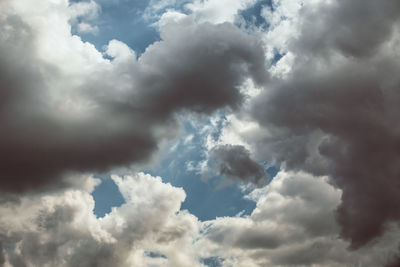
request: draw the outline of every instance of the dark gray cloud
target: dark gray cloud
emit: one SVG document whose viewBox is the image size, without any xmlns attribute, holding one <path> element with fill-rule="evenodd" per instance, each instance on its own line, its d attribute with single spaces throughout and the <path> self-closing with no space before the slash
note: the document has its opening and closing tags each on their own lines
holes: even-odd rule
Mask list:
<svg viewBox="0 0 400 267">
<path fill-rule="evenodd" d="M 296 50 L 300 49 L 303 54 L 306 51 L 313 54 L 318 54 L 321 56 L 333 50 L 337 50 L 347 56 L 362 57 L 367 57 L 372 55 L 379 48 L 382 43 L 388 39 L 394 30 L 393 25 L 399 21 L 399 14 L 400 4 L 397 0 L 375 1 L 365 1 L 359 0 L 353 1 L 337 0 L 330 3 L 321 2 L 317 7 L 302 10 L 302 28 L 301 37 L 293 47 Z"/>
<path fill-rule="evenodd" d="M 303 10 L 302 25 L 299 37 L 291 43 L 296 59 L 291 72 L 285 79 L 278 79 L 268 85 L 269 89 L 254 101 L 252 114 L 266 130 L 266 138 L 255 145 L 259 157 L 265 157 L 289 169 L 307 171 L 316 175 L 330 175 L 332 183 L 343 190 L 342 202 L 337 211 L 337 217 L 342 229 L 342 236 L 351 240 L 351 248 L 358 248 L 384 233 L 387 222 L 400 220 L 400 160 L 400 138 L 398 126 L 399 103 L 398 76 L 400 54 L 395 50 L 397 37 L 394 29 L 399 26 L 400 6 L 398 1 L 371 2 L 359 1 L 333 1 L 332 4 L 321 3 L 316 9 Z"/>
<path fill-rule="evenodd" d="M 387 267 L 396 267 L 400 266 L 400 255 L 398 255 L 394 257 L 384 266 Z"/>
<path fill-rule="evenodd" d="M 218 109 L 226 107 L 237 108 L 243 100 L 238 88 L 246 77 L 252 77 L 259 84 L 264 78 L 261 74 L 264 68 L 261 44 L 231 24 L 214 25 L 208 24 L 197 25 L 190 17 L 180 22 L 168 22 L 161 30 L 162 40 L 150 46 L 137 62 L 133 54 L 127 55 L 127 47 L 117 42 L 108 52 L 114 58 L 111 62 L 104 59 L 89 61 L 90 57 L 98 57 L 100 53 L 65 33 L 59 47 L 66 45 L 82 46 L 69 57 L 59 62 L 57 58 L 45 57 L 41 54 L 41 46 L 48 46 L 43 41 L 48 33 L 43 28 L 32 29 L 30 17 L 24 18 L 5 8 L 1 11 L 0 78 L 0 131 L 2 136 L 0 140 L 0 191 L 19 192 L 56 187 L 67 183 L 63 177 L 72 172 L 104 172 L 111 168 L 147 161 L 157 148 L 160 140 L 174 136 L 179 127 L 174 115 L 183 110 L 208 114 Z M 72 64 L 76 58 L 88 61 L 86 66 Z M 54 46 L 52 52 L 57 54 L 58 46 Z M 61 23 L 59 32 L 65 30 Z"/>
<path fill-rule="evenodd" d="M 212 170 L 218 174 L 223 176 L 229 179 L 233 179 L 238 181 L 249 182 L 258 185 L 267 182 L 268 177 L 263 166 L 254 160 L 250 156 L 250 152 L 244 146 L 238 145 L 228 145 L 219 145 L 215 147 L 211 150 L 209 155 L 208 164 Z"/>
<path fill-rule="evenodd" d="M 4 253 L 3 246 L 2 242 L 0 242 L 0 266 L 4 266 L 5 261 L 5 257 Z"/>
</svg>

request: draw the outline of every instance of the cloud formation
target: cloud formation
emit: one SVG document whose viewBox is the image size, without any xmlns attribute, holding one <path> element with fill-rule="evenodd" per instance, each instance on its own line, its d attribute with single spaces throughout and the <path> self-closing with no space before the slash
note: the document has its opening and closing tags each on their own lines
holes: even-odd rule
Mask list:
<svg viewBox="0 0 400 267">
<path fill-rule="evenodd" d="M 252 183 L 257 185 L 261 185 L 267 182 L 268 178 L 263 166 L 257 162 L 253 160 L 250 156 L 250 152 L 243 146 L 237 145 L 218 145 L 211 149 L 208 160 L 208 164 L 211 169 L 216 173 L 227 178 L 248 183 Z"/>
<path fill-rule="evenodd" d="M 253 5 L 257 1 L 245 0 L 231 1 L 227 8 L 224 1 L 191 1 L 184 6 L 184 11 L 164 9 L 175 6 L 176 1 L 153 1 L 158 20 L 153 26 L 159 28 L 160 40 L 152 44 L 139 56 L 125 43 L 112 39 L 102 52 L 72 33 L 70 29 L 95 33 L 98 26 L 93 24 L 102 9 L 93 1 L 71 3 L 66 0 L 40 1 L 2 0 L 0 7 L 0 266 L 204 266 L 208 258 L 218 261 L 221 266 L 396 266 L 399 260 L 400 180 L 399 78 L 400 4 L 397 0 L 369 1 L 276 0 L 260 8 L 266 22 L 264 27 L 236 25 L 239 11 Z M 132 165 L 150 161 L 163 142 L 177 136 L 181 127 L 178 117 L 192 113 L 208 116 L 222 109 L 218 123 L 211 122 L 199 136 L 221 135 L 205 141 L 206 161 L 190 163 L 201 168 L 205 162 L 212 171 L 231 180 L 256 184 L 258 188 L 246 187 L 246 198 L 257 204 L 249 213 L 202 222 L 180 206 L 185 198 L 184 190 L 162 182 L 162 178 L 140 173 L 112 176 L 126 203 L 99 219 L 93 214 L 94 202 L 91 194 L 98 181 L 87 173 L 122 173 Z M 266 185 L 267 176 L 261 161 L 282 168 L 277 176 Z"/>
<path fill-rule="evenodd" d="M 187 261 L 196 266 L 201 266 L 196 255 L 184 248 L 190 248 L 190 243 L 197 232 L 198 219 L 184 211 L 179 211 L 180 205 L 186 196 L 183 190 L 161 182 L 161 178 L 139 173 L 132 176 L 113 176 L 126 202 L 121 207 L 115 208 L 103 218 L 96 218 L 93 213 L 94 201 L 90 193 L 96 181 L 91 177 L 86 177 L 87 181 L 93 185 L 83 189 L 66 190 L 60 194 L 45 194 L 22 198 L 20 203 L 1 206 L 0 233 L 2 244 L 2 261 L 8 266 L 108 266 L 112 265 L 123 266 L 187 266 Z M 164 255 L 156 258 L 150 253 Z"/>
<path fill-rule="evenodd" d="M 288 41 L 288 53 L 295 56 L 290 72 L 268 84 L 267 90 L 254 100 L 251 114 L 264 129 L 254 146 L 259 158 L 266 159 L 282 165 L 287 169 L 307 171 L 316 175 L 329 175 L 333 184 L 343 190 L 342 201 L 338 210 L 338 219 L 342 227 L 342 235 L 346 238 L 351 239 L 353 248 L 358 248 L 384 233 L 387 222 L 399 221 L 399 158 L 398 103 L 398 79 L 395 71 L 399 68 L 398 61 L 400 53 L 397 49 L 400 7 L 398 1 L 387 1 L 381 3 L 358 1 L 333 1 L 329 3 L 309 3 L 300 10 L 298 21 L 300 25 L 297 36 Z"/>
<path fill-rule="evenodd" d="M 380 241 L 355 251 L 346 250 L 349 243 L 339 238 L 340 228 L 335 219 L 335 210 L 340 201 L 342 192 L 329 184 L 327 177 L 314 177 L 306 173 L 280 172 L 269 185 L 254 190 L 247 196 L 258 204 L 250 216 L 234 217 L 223 217 L 202 223 L 203 236 L 197 245 L 202 248 L 203 257 L 218 257 L 222 266 L 346 266 L 350 265 L 373 266 L 383 266 L 391 261 L 397 250 L 399 230 L 396 225 L 391 225 L 390 229 Z"/>
<path fill-rule="evenodd" d="M 187 211 L 179 209 L 186 196 L 182 189 L 163 183 L 160 177 L 155 177 L 142 173 L 134 173 L 121 176 L 115 175 L 111 176 L 126 201 L 122 206 L 113 208 L 104 218 L 97 218 L 93 213 L 94 201 L 90 193 L 99 181 L 90 176 L 78 177 L 86 183 L 79 189 L 65 189 L 58 192 L 50 192 L 21 197 L 20 202 L 10 203 L 0 206 L 0 220 L 1 260 L 5 266 L 108 266 L 112 265 L 125 266 L 205 266 L 203 260 L 213 258 L 220 262 L 220 266 L 343 266 L 351 264 L 366 266 L 380 266 L 394 262 L 400 233 L 398 227 L 393 225 L 381 240 L 354 252 L 346 249 L 349 243 L 339 238 L 339 226 L 335 220 L 335 208 L 340 202 L 341 191 L 327 183 L 327 177 L 314 177 L 306 173 L 280 172 L 276 178 L 268 185 L 251 191 L 247 197 L 256 203 L 256 207 L 250 216 L 224 217 L 202 222 Z"/>
<path fill-rule="evenodd" d="M 2 191 L 19 192 L 54 187 L 66 182 L 60 177 L 69 172 L 106 171 L 111 168 L 148 160 L 157 147 L 160 140 L 173 136 L 177 125 L 174 114 L 183 110 L 207 114 L 224 107 L 237 108 L 242 99 L 239 88 L 245 78 L 252 77 L 259 83 L 264 79 L 264 64 L 261 43 L 230 24 L 213 25 L 209 24 L 196 24 L 191 17 L 184 17 L 181 21 L 165 20 L 161 30 L 162 40 L 150 46 L 139 59 L 127 45 L 115 40 L 111 41 L 105 51 L 107 59 L 89 43 L 82 42 L 79 37 L 71 35 L 70 19 L 93 13 L 64 1 L 43 2 L 39 5 L 25 5 L 17 1 L 3 1 L 1 12 L 1 64 L 0 68 L 1 122 L 0 159 L 2 163 L 0 185 Z M 82 5 L 89 8 L 94 2 Z"/>
</svg>

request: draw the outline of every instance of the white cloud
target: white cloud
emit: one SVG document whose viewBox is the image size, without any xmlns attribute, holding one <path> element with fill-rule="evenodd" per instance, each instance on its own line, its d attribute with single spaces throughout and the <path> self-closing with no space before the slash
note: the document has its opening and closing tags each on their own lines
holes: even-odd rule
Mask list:
<svg viewBox="0 0 400 267">
<path fill-rule="evenodd" d="M 194 0 L 193 2 L 185 5 L 186 8 L 191 11 L 194 16 L 198 21 L 203 22 L 219 23 L 230 22 L 230 23 L 234 22 L 237 15 L 239 11 L 247 8 L 256 2 L 256 0 L 204 0 L 206 1 L 198 0 Z"/>
<path fill-rule="evenodd" d="M 203 223 L 203 238 L 196 244 L 201 250 L 203 257 L 218 257 L 222 259 L 222 266 L 346 266 L 350 265 L 373 266 L 383 266 L 397 251 L 397 239 L 400 233 L 397 226 L 393 225 L 384 237 L 373 244 L 357 251 L 347 251 L 349 243 L 339 238 L 339 227 L 335 220 L 335 208 L 340 203 L 341 191 L 328 184 L 327 177 L 313 177 L 304 173 L 294 173 L 281 171 L 270 184 L 262 188 L 253 190 L 247 197 L 257 202 L 257 206 L 250 216 L 238 217 L 224 217 Z"/>
<path fill-rule="evenodd" d="M 78 24 L 77 27 L 78 32 L 80 33 L 89 34 L 87 33 L 94 34 L 98 34 L 99 30 L 100 29 L 96 26 L 91 25 L 87 23 L 82 22 Z"/>
<path fill-rule="evenodd" d="M 101 7 L 95 1 L 91 0 L 89 1 L 82 1 L 78 2 L 70 3 L 68 9 L 68 13 L 70 17 L 70 19 L 74 21 L 78 19 L 79 18 L 83 18 L 87 20 L 92 20 L 98 17 L 101 11 Z M 67 1 L 59 1 L 57 2 L 64 3 L 69 2 Z"/>
<path fill-rule="evenodd" d="M 86 176 L 87 184 L 92 186 L 22 197 L 16 202 L 9 202 L 0 206 L 0 240 L 6 266 L 18 266 L 22 264 L 29 266 L 108 266 L 112 265 L 149 267 L 159 265 L 175 267 L 202 266 L 202 259 L 211 257 L 219 258 L 223 266 L 345 266 L 349 264 L 368 266 L 381 266 L 396 254 L 400 231 L 396 225 L 391 225 L 385 235 L 375 242 L 357 251 L 350 251 L 346 249 L 349 243 L 339 238 L 339 227 L 334 218 L 336 206 L 340 203 L 341 192 L 328 184 L 326 177 L 316 177 L 303 173 L 281 172 L 269 185 L 252 191 L 247 197 L 256 202 L 256 207 L 250 216 L 223 217 L 201 223 L 190 212 L 179 209 L 185 198 L 185 191 L 162 182 L 161 178 L 142 173 L 136 173 L 123 176 L 112 176 L 125 200 L 123 206 L 113 208 L 111 212 L 101 219 L 93 215 L 94 201 L 90 193 L 97 181 L 90 176 Z"/>
<path fill-rule="evenodd" d="M 162 263 L 166 266 L 187 266 L 188 261 L 194 266 L 201 266 L 199 259 L 191 245 L 197 234 L 198 222 L 196 218 L 185 211 L 180 211 L 180 206 L 185 197 L 184 191 L 162 182 L 161 178 L 140 173 L 126 177 L 113 176 L 126 202 L 121 207 L 115 208 L 103 218 L 98 218 L 93 214 L 94 202 L 90 192 L 82 189 L 68 190 L 51 194 L 46 193 L 30 197 L 22 197 L 19 203 L 12 203 L 0 206 L 0 235 L 7 263 L 13 266 L 19 261 L 31 266 L 109 266 L 113 264 L 120 266 L 141 266 L 145 267 Z M 165 256 L 157 259 L 151 256 L 149 252 Z"/>
</svg>

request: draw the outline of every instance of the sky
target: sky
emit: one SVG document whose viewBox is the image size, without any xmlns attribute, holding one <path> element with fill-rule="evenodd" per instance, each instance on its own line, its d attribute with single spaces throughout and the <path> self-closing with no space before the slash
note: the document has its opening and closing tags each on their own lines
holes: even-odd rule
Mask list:
<svg viewBox="0 0 400 267">
<path fill-rule="evenodd" d="M 400 2 L 396 0 L 228 0 L 0 0 L 0 267 L 110 267 L 141 267 L 164 266 L 178 267 L 339 266 L 400 266 L 400 77 Z"/>
</svg>

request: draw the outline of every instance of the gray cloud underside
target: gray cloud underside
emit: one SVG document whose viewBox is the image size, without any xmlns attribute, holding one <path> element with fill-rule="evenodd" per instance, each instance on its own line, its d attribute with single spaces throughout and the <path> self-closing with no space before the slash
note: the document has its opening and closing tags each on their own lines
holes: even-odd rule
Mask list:
<svg viewBox="0 0 400 267">
<path fill-rule="evenodd" d="M 236 109 L 243 99 L 238 88 L 249 74 L 257 82 L 261 82 L 265 75 L 261 44 L 231 24 L 196 24 L 189 18 L 182 22 L 171 22 L 162 29 L 161 34 L 163 40 L 148 47 L 145 53 L 136 61 L 135 56 L 122 57 L 116 52 L 108 52 L 115 59 L 110 62 L 102 61 L 96 70 L 92 71 L 76 84 L 68 83 L 76 78 L 67 75 L 54 64 L 36 58 L 39 35 L 19 16 L 6 14 L 1 18 L 0 67 L 0 129 L 2 137 L 0 141 L 0 190 L 16 192 L 58 186 L 64 182 L 60 177 L 67 172 L 104 171 L 114 167 L 147 160 L 156 149 L 160 140 L 174 135 L 177 128 L 174 114 L 183 110 L 209 114 L 219 108 L 228 107 Z M 71 118 L 73 112 L 69 109 L 59 112 L 51 97 L 62 103 L 67 100 L 77 105 L 83 100 L 94 108 Z M 56 84 L 66 84 L 70 88 L 59 89 Z M 110 46 L 123 46 L 114 41 Z"/>
<path fill-rule="evenodd" d="M 289 47 L 296 57 L 291 73 L 284 79 L 276 79 L 262 95 L 253 102 L 252 113 L 258 122 L 265 127 L 266 137 L 254 146 L 260 158 L 267 158 L 292 170 L 303 170 L 318 175 L 329 175 L 333 184 L 343 190 L 342 202 L 337 211 L 338 219 L 342 227 L 342 235 L 346 238 L 351 239 L 353 248 L 358 248 L 384 233 L 387 222 L 400 220 L 400 179 L 400 158 L 399 111 L 400 96 L 398 75 L 400 54 L 397 48 L 400 11 L 399 1 L 335 1 L 331 4 L 319 4 L 316 9 L 303 10 L 299 37 L 291 40 Z"/>
<path fill-rule="evenodd" d="M 268 178 L 265 172 L 264 167 L 250 157 L 250 153 L 245 147 L 237 145 L 220 145 L 215 147 L 211 150 L 209 155 L 208 164 L 212 170 L 218 174 L 237 181 L 243 181 L 247 183 L 251 183 L 260 185 L 266 182 Z"/>
</svg>

